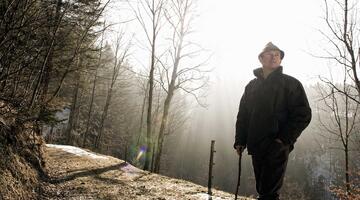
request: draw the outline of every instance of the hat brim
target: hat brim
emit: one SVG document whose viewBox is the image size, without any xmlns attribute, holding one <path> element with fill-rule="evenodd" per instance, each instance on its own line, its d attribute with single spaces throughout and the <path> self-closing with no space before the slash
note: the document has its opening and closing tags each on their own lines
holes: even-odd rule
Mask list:
<svg viewBox="0 0 360 200">
<path fill-rule="evenodd" d="M 284 51 L 280 50 L 280 55 L 281 61 L 283 59 L 285 54 Z"/>
<path fill-rule="evenodd" d="M 283 59 L 285 54 L 284 51 L 283 51 L 279 49 L 275 49 L 279 51 L 280 51 L 280 55 L 281 61 Z M 258 56 L 259 59 L 261 57 L 263 53 L 267 52 L 268 51 L 265 51 L 261 52 Z"/>
</svg>

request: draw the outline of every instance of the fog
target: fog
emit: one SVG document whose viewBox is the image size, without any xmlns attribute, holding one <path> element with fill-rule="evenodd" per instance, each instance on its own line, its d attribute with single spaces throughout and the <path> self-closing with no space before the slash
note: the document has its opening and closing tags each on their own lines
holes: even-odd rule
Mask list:
<svg viewBox="0 0 360 200">
<path fill-rule="evenodd" d="M 213 87 L 208 98 L 209 107 L 206 109 L 199 108 L 193 111 L 192 117 L 189 120 L 189 129 L 185 131 L 180 135 L 171 135 L 167 138 L 166 151 L 166 157 L 167 163 L 162 172 L 167 175 L 183 178 L 206 186 L 208 179 L 208 172 L 211 140 L 215 140 L 215 153 L 213 173 L 213 187 L 231 192 L 235 192 L 238 166 L 238 156 L 233 148 L 235 129 L 236 116 L 244 85 L 230 86 L 223 83 Z M 295 148 L 290 154 L 285 180 L 284 189 L 285 193 L 300 194 L 306 194 L 304 198 L 309 198 L 330 199 L 334 198 L 328 190 L 328 188 L 337 182 L 342 180 L 344 175 L 340 172 L 344 165 L 344 158 L 342 150 L 330 147 L 329 139 L 320 135 L 321 131 L 319 127 L 319 115 L 316 108 L 319 103 L 319 95 L 317 94 L 315 85 L 309 85 L 306 89 L 311 106 L 313 110 L 313 117 L 311 123 L 300 136 L 295 144 Z M 247 196 L 256 195 L 254 175 L 250 157 L 245 150 L 242 162 L 242 173 L 240 193 Z M 359 152 L 355 152 L 351 156 L 351 162 L 355 169 L 360 166 L 358 160 Z"/>
<path fill-rule="evenodd" d="M 360 144 L 360 119 L 358 112 L 360 101 L 359 61 L 360 41 L 359 16 L 360 4 L 356 1 L 320 1 L 306 0 L 300 1 L 278 0 L 267 1 L 211 0 L 104 0 L 79 1 L 6 0 L 0 6 L 3 15 L 0 19 L 0 58 L 0 103 L 4 114 L 0 118 L 1 123 L 13 122 L 17 133 L 12 134 L 12 128 L 4 132 L 4 145 L 19 145 L 14 138 L 23 133 L 34 139 L 28 143 L 37 159 L 30 159 L 34 167 L 43 162 L 41 144 L 35 137 L 42 135 L 46 143 L 76 146 L 125 160 L 134 166 L 152 172 L 192 181 L 203 185 L 207 185 L 211 140 L 215 141 L 215 159 L 213 187 L 234 193 L 238 166 L 238 157 L 233 148 L 236 118 L 240 99 L 247 83 L 254 78 L 253 70 L 261 66 L 258 56 L 268 42 L 272 42 L 286 53 L 282 60 L 283 72 L 297 78 L 304 86 L 311 105 L 313 117 L 311 123 L 296 142 L 295 149 L 290 155 L 285 183 L 282 191 L 284 199 L 335 199 L 341 195 L 360 194 L 359 160 Z M 250 156 L 244 151 L 240 194 L 248 196 L 256 195 L 254 178 Z"/>
<path fill-rule="evenodd" d="M 309 0 L 293 2 L 284 0 L 264 1 L 244 1 L 231 0 L 219 1 L 198 0 L 196 6 L 196 13 L 191 40 L 200 46 L 205 50 L 201 56 L 192 60 L 188 64 L 196 63 L 211 54 L 210 60 L 206 64 L 206 69 L 211 69 L 209 86 L 202 91 L 207 95 L 202 100 L 208 107 L 202 107 L 189 97 L 188 101 L 192 102 L 186 119 L 186 123 L 179 132 L 168 135 L 165 139 L 165 150 L 164 165 L 160 173 L 189 180 L 203 185 L 207 185 L 210 148 L 211 140 L 215 140 L 215 161 L 213 186 L 231 192 L 235 191 L 238 162 L 238 156 L 233 148 L 236 117 L 241 96 L 247 83 L 254 78 L 253 70 L 261 66 L 258 59 L 258 55 L 266 43 L 271 41 L 286 53 L 282 63 L 284 73 L 293 76 L 302 82 L 306 90 L 313 112 L 313 117 L 310 125 L 302 134 L 295 145 L 295 149 L 290 154 L 284 189 L 285 193 L 304 194 L 306 190 L 310 193 L 297 199 L 303 199 L 315 198 L 324 199 L 334 198 L 327 189 L 335 182 L 342 180 L 343 176 L 340 172 L 343 166 L 342 151 L 329 149 L 326 138 L 320 136 L 318 104 L 321 104 L 316 84 L 320 82 L 319 76 L 329 77 L 332 73 L 334 80 L 341 79 L 340 70 L 329 60 L 318 58 L 327 54 L 330 46 L 320 31 L 327 29 L 324 20 L 324 5 L 322 1 L 313 1 Z M 148 50 L 144 44 L 145 38 L 136 20 L 126 25 L 126 30 L 133 34 L 135 47 L 130 63 L 145 71 L 148 64 Z M 256 194 L 254 178 L 250 156 L 245 152 L 243 159 L 242 176 L 240 193 L 247 196 Z M 131 19 L 131 11 L 127 10 L 123 13 L 112 11 L 109 16 L 113 20 L 125 21 Z M 161 53 L 167 30 L 160 36 L 159 49 Z M 332 170 L 334 156 L 339 159 L 335 165 L 339 170 Z"/>
<path fill-rule="evenodd" d="M 305 199 L 310 198 L 329 199 L 334 198 L 327 190 L 335 180 L 340 181 L 331 175 L 331 164 L 327 160 L 332 159 L 332 154 L 325 154 L 331 150 L 324 148 L 326 140 L 319 136 L 318 114 L 315 108 L 319 101 L 319 96 L 316 90 L 316 85 L 319 81 L 319 76 L 329 76 L 330 72 L 337 78 L 338 71 L 329 61 L 316 57 L 325 55 L 329 45 L 319 30 L 324 29 L 324 6 L 321 1 L 313 1 L 309 0 L 296 2 L 283 0 L 265 1 L 238 1 L 234 0 L 218 1 L 198 0 L 197 5 L 198 16 L 195 21 L 194 32 L 192 39 L 212 55 L 206 66 L 211 69 L 209 86 L 206 90 L 206 109 L 194 103 L 186 122 L 186 128 L 179 134 L 173 134 L 166 137 L 165 146 L 165 164 L 160 173 L 193 181 L 207 186 L 210 148 L 211 140 L 215 140 L 215 161 L 213 186 L 230 192 L 235 191 L 238 162 L 238 157 L 233 148 L 236 117 L 241 96 L 247 83 L 254 78 L 253 70 L 261 66 L 257 57 L 266 43 L 271 41 L 285 51 L 285 57 L 282 63 L 285 73 L 295 77 L 301 81 L 305 87 L 313 112 L 312 122 L 302 134 L 295 145 L 295 149 L 290 155 L 284 189 L 286 193 L 303 194 L 309 192 L 308 196 L 298 197 Z M 256 194 L 254 178 L 250 156 L 245 153 L 243 160 L 241 186 L 240 193 L 247 196 Z M 136 62 L 140 61 L 142 66 L 146 66 L 147 60 L 141 59 L 146 55 L 145 51 L 141 52 L 135 52 Z M 342 151 L 334 151 L 335 156 L 341 159 Z M 341 169 L 343 160 L 339 160 L 337 167 Z M 141 34 L 137 34 L 136 38 L 141 38 Z M 324 182 L 321 177 L 325 178 Z"/>
</svg>

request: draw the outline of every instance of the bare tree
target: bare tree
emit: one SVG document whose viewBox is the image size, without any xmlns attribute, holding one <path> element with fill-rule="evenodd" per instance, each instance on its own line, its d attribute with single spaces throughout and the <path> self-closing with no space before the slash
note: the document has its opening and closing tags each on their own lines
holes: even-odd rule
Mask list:
<svg viewBox="0 0 360 200">
<path fill-rule="evenodd" d="M 319 91 L 326 110 L 332 114 L 329 117 L 329 124 L 320 122 L 328 137 L 334 139 L 339 140 L 345 157 L 345 192 L 350 195 L 351 189 L 349 169 L 349 154 L 351 141 L 355 138 L 358 133 L 358 119 L 357 114 L 360 101 L 360 83 L 358 75 L 359 46 L 359 33 L 360 29 L 357 23 L 358 2 L 354 1 L 344 0 L 340 1 L 336 0 L 324 0 L 325 10 L 325 16 L 324 20 L 329 31 L 318 30 L 328 40 L 332 48 L 327 48 L 324 50 L 328 55 L 320 57 L 332 61 L 336 64 L 337 70 L 344 70 L 343 78 L 343 82 L 338 82 L 331 78 L 320 77 L 321 82 L 325 84 L 325 88 L 321 87 Z"/>
<path fill-rule="evenodd" d="M 95 15 L 90 17 L 89 22 L 85 25 L 84 30 L 78 35 L 80 35 L 78 39 L 75 44 L 75 46 L 72 50 L 70 56 L 70 58 L 64 63 L 65 69 L 61 76 L 58 84 L 55 88 L 53 93 L 49 99 L 48 98 L 47 103 L 52 101 L 58 94 L 63 84 L 65 79 L 68 75 L 70 73 L 78 70 L 80 69 L 75 68 L 71 68 L 73 62 L 77 57 L 79 53 L 84 51 L 84 49 L 91 49 L 92 43 L 89 44 L 85 42 L 91 32 L 92 28 L 96 25 L 98 21 L 109 4 L 111 0 L 107 0 L 104 4 L 104 5 L 99 4 L 96 9 L 99 11 L 95 13 Z"/>
<path fill-rule="evenodd" d="M 123 70 L 129 51 L 130 46 L 130 42 L 124 48 L 123 46 L 123 37 L 124 33 L 121 33 L 117 36 L 115 44 L 114 61 L 112 72 L 112 75 L 110 81 L 110 85 L 108 89 L 107 95 L 103 111 L 101 118 L 100 125 L 97 138 L 96 139 L 93 147 L 101 150 L 101 141 L 103 136 L 104 128 L 104 124 L 107 117 L 108 112 L 112 97 L 113 94 L 115 89 L 115 83 L 116 83 L 119 76 Z M 124 49 L 120 49 L 123 47 Z"/>
<path fill-rule="evenodd" d="M 96 85 L 97 84 L 98 72 L 99 69 L 101 64 L 102 55 L 104 38 L 105 31 L 104 29 L 103 31 L 100 43 L 99 56 L 97 64 L 95 71 L 94 78 L 91 95 L 89 108 L 86 125 L 86 129 L 83 136 L 83 140 L 82 147 L 85 147 L 88 134 L 90 127 L 91 116 L 92 114 L 94 101 Z M 105 30 L 105 24 L 107 23 L 104 23 L 104 28 Z"/>
<path fill-rule="evenodd" d="M 341 1 L 335 0 L 329 2 L 329 0 L 324 0 L 325 8 L 325 21 L 330 33 L 319 30 L 322 35 L 327 39 L 332 46 L 334 50 L 324 49 L 328 56 L 323 56 L 322 58 L 333 60 L 338 64 L 346 67 L 347 74 L 353 83 L 353 87 L 357 90 L 356 94 L 352 91 L 349 93 L 333 84 L 332 86 L 336 92 L 346 95 L 352 100 L 360 104 L 359 96 L 360 98 L 360 84 L 358 72 L 359 64 L 358 64 L 360 52 L 359 28 L 357 16 L 358 8 L 358 2 L 346 0 Z"/>
<path fill-rule="evenodd" d="M 138 131 L 138 136 L 137 140 L 136 145 L 139 146 L 141 137 L 142 136 L 143 128 L 144 114 L 145 110 L 145 106 L 147 98 L 148 97 L 147 94 L 148 89 L 149 85 L 147 81 L 146 82 L 146 83 L 141 85 L 147 85 L 140 88 L 144 91 L 143 93 L 145 94 L 143 98 L 143 100 L 141 106 L 141 113 L 139 126 Z"/>
<path fill-rule="evenodd" d="M 151 163 L 151 150 L 153 146 L 151 139 L 152 137 L 152 108 L 153 100 L 154 78 L 154 74 L 156 62 L 157 39 L 160 31 L 162 27 L 163 10 L 166 0 L 140 0 L 136 8 L 132 6 L 130 2 L 129 3 L 133 10 L 137 19 L 145 33 L 146 38 L 148 43 L 151 55 L 150 57 L 149 76 L 149 88 L 148 95 L 146 125 L 147 125 L 146 134 L 147 146 L 146 150 L 145 159 L 144 170 L 149 170 Z M 148 21 L 150 21 L 151 26 L 148 26 Z"/>
<path fill-rule="evenodd" d="M 190 40 L 189 36 L 193 31 L 192 23 L 194 19 L 194 0 L 170 0 L 168 8 L 165 13 L 166 18 L 172 30 L 172 35 L 170 41 L 172 45 L 168 52 L 171 62 L 169 63 L 159 61 L 163 68 L 160 82 L 163 89 L 166 93 L 166 97 L 163 106 L 163 113 L 158 137 L 157 146 L 158 145 L 155 163 L 155 172 L 159 172 L 160 168 L 160 164 L 166 128 L 168 124 L 168 116 L 173 97 L 176 91 L 180 89 L 186 93 L 191 95 L 201 104 L 198 97 L 197 92 L 205 87 L 207 83 L 207 76 L 205 75 L 208 71 L 203 69 L 205 62 L 194 64 L 193 65 L 194 59 L 204 50 Z"/>
<path fill-rule="evenodd" d="M 75 72 L 75 85 L 74 89 L 72 102 L 71 104 L 70 113 L 68 121 L 68 124 L 65 132 L 66 140 L 66 144 L 72 144 L 72 132 L 74 128 L 76 125 L 76 116 L 78 116 L 78 112 L 80 95 L 80 89 L 81 76 L 80 72 Z M 82 58 L 79 58 L 78 61 L 78 66 L 79 68 L 81 64 L 82 66 L 82 61 L 81 63 Z"/>
<path fill-rule="evenodd" d="M 350 99 L 348 94 L 352 92 L 351 90 L 356 90 L 347 83 L 347 77 L 346 66 L 344 69 L 344 78 L 342 83 L 335 84 L 332 80 L 330 84 L 328 80 L 324 81 L 325 85 L 318 84 L 318 89 L 321 99 L 323 103 L 323 107 L 319 107 L 321 111 L 328 114 L 319 117 L 319 121 L 322 128 L 325 133 L 325 137 L 332 141 L 339 141 L 340 147 L 333 146 L 330 148 L 340 149 L 344 154 L 345 184 L 347 193 L 350 194 L 351 190 L 350 169 L 349 165 L 350 159 L 350 152 L 355 149 L 351 148 L 351 144 L 356 145 L 354 139 L 357 133 L 360 131 L 359 126 L 359 119 L 358 113 L 360 104 L 355 102 Z M 336 87 L 341 89 L 344 93 L 339 93 L 334 89 L 333 85 L 336 85 Z"/>
<path fill-rule="evenodd" d="M 50 63 L 52 58 L 54 46 L 55 46 L 55 42 L 57 38 L 57 34 L 59 30 L 59 28 L 63 18 L 67 12 L 69 6 L 65 7 L 65 8 L 61 15 L 60 14 L 61 4 L 62 4 L 61 0 L 58 1 L 60 2 L 57 2 L 56 14 L 56 18 L 54 21 L 54 25 L 53 31 L 49 31 L 50 34 L 51 32 L 51 38 L 47 39 L 48 45 L 47 43 L 48 48 L 42 63 L 40 72 L 38 75 L 37 82 L 33 91 L 30 102 L 30 107 L 31 109 L 34 105 L 40 86 L 41 82 L 45 79 L 46 84 L 43 92 L 47 93 L 48 82 L 47 78 L 48 80 L 49 77 L 44 77 L 46 72 L 47 76 L 49 76 L 51 69 L 51 63 Z"/>
</svg>

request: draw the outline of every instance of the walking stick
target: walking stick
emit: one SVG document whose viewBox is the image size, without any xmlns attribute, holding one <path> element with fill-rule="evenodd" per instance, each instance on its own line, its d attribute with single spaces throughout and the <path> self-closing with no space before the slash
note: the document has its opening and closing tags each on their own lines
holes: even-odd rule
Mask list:
<svg viewBox="0 0 360 200">
<path fill-rule="evenodd" d="M 240 185 L 241 170 L 241 162 L 242 154 L 240 154 L 239 157 L 239 161 L 238 166 L 239 164 L 238 172 L 237 185 L 235 195 L 235 200 L 237 200 L 238 193 Z"/>
</svg>

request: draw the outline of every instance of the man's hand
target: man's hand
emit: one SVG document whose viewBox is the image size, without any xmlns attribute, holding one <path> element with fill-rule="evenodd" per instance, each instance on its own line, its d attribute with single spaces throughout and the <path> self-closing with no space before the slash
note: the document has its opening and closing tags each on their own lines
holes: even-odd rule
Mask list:
<svg viewBox="0 0 360 200">
<path fill-rule="evenodd" d="M 241 156 L 243 151 L 244 151 L 245 147 L 245 146 L 238 145 L 236 146 L 235 147 L 238 155 Z"/>
</svg>

